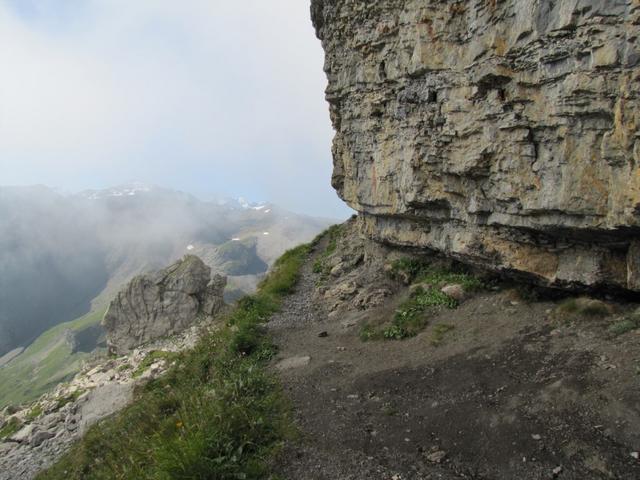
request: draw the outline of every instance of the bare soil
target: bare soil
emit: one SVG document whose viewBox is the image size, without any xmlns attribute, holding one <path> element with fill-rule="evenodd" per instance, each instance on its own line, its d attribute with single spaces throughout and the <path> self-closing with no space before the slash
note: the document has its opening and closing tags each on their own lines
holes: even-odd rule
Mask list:
<svg viewBox="0 0 640 480">
<path fill-rule="evenodd" d="M 506 285 L 478 293 L 454 310 L 444 309 L 432 313 L 427 328 L 419 336 L 403 341 L 362 342 L 358 333 L 363 322 L 379 323 L 391 318 L 399 303 L 407 296 L 407 288 L 400 286 L 379 306 L 365 311 L 352 309 L 329 315 L 330 304 L 317 295 L 318 275 L 312 272 L 313 261 L 322 253 L 324 242 L 305 267 L 297 292 L 286 299 L 283 310 L 270 322 L 270 330 L 280 348 L 279 359 L 310 356 L 308 364 L 277 371 L 290 398 L 300 437 L 286 446 L 277 466 L 282 477 L 291 480 L 350 479 L 509 479 L 640 479 L 640 463 L 633 455 L 640 450 L 640 330 L 614 337 L 607 332 L 610 318 L 582 318 L 568 322 L 556 317 L 557 300 L 526 302 Z M 436 327 L 443 324 L 454 327 L 434 346 Z M 617 311 L 626 311 L 636 306 L 615 304 Z"/>
</svg>

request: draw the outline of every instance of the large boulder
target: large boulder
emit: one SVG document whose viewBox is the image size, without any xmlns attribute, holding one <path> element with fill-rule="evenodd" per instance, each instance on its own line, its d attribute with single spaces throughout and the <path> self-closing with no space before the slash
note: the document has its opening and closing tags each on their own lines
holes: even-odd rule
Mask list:
<svg viewBox="0 0 640 480">
<path fill-rule="evenodd" d="M 111 353 L 123 354 L 144 343 L 162 337 L 178 333 L 191 326 L 197 319 L 215 316 L 224 305 L 223 292 L 226 285 L 226 277 L 218 275 L 211 276 L 211 270 L 199 257 L 188 255 L 167 268 L 150 274 L 137 276 L 113 299 L 101 323 L 106 333 L 108 347 Z"/>
<path fill-rule="evenodd" d="M 333 147 L 334 165 L 333 184 L 342 198 L 361 214 L 361 228 L 372 237 L 390 244 L 432 248 L 464 261 L 497 270 L 527 275 L 542 284 L 562 287 L 611 286 L 640 292 L 640 2 L 629 0 L 570 0 L 557 2 L 534 0 L 384 0 L 368 2 L 360 0 L 312 0 L 312 18 L 326 53 L 325 68 L 329 83 L 326 93 L 336 134 Z"/>
</svg>

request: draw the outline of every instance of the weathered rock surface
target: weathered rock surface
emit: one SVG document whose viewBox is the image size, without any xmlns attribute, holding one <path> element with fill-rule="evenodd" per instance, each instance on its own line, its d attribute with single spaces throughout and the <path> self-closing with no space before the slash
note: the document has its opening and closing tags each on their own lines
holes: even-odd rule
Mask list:
<svg viewBox="0 0 640 480">
<path fill-rule="evenodd" d="M 52 391 L 44 395 L 35 404 L 8 408 L 0 413 L 0 418 L 16 418 L 21 428 L 8 438 L 0 439 L 0 480 L 31 480 L 42 470 L 56 462 L 93 424 L 118 411 L 132 400 L 135 386 L 163 375 L 171 365 L 170 357 L 160 358 L 150 365 L 146 358 L 155 352 L 175 353 L 193 348 L 202 332 L 216 327 L 213 322 L 203 322 L 189 328 L 177 335 L 150 342 L 126 355 L 117 358 L 101 359 L 99 363 L 88 364 L 68 383 L 60 384 Z"/>
<path fill-rule="evenodd" d="M 525 273 L 542 284 L 566 287 L 607 285 L 640 292 L 640 102 L 640 3 L 636 0 L 572 0 L 557 2 L 542 0 L 419 0 L 312 0 L 312 18 L 326 53 L 327 97 L 335 130 L 333 185 L 343 199 L 361 214 L 361 228 L 372 237 L 387 243 L 432 248 L 467 262 L 502 271 Z"/>
<path fill-rule="evenodd" d="M 108 347 L 112 353 L 125 353 L 142 344 L 151 340 L 181 332 L 192 325 L 200 317 L 205 318 L 215 316 L 224 305 L 223 293 L 227 278 L 219 275 L 211 276 L 211 269 L 196 256 L 189 255 L 167 268 L 151 274 L 137 276 L 121 291 L 111 303 L 102 323 L 106 333 Z"/>
</svg>

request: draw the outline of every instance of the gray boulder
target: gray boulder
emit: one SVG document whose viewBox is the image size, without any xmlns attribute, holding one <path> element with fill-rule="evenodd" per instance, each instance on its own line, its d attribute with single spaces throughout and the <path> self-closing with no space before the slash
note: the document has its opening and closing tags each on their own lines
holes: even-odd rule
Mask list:
<svg viewBox="0 0 640 480">
<path fill-rule="evenodd" d="M 162 337 L 178 333 L 193 325 L 197 319 L 215 316 L 224 305 L 223 292 L 226 285 L 226 277 L 218 275 L 211 276 L 211 270 L 199 257 L 188 255 L 165 269 L 149 274 L 137 276 L 113 299 L 102 322 L 110 352 L 117 354 L 123 354 L 144 343 Z"/>
</svg>

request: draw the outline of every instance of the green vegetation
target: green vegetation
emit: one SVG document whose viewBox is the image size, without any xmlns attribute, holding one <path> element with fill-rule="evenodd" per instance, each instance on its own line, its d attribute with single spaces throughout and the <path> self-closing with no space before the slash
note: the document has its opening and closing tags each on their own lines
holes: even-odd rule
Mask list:
<svg viewBox="0 0 640 480">
<path fill-rule="evenodd" d="M 391 275 L 406 275 L 418 285 L 409 298 L 398 307 L 391 323 L 378 328 L 368 324 L 364 326 L 360 332 L 360 337 L 363 341 L 376 340 L 401 340 L 415 336 L 423 330 L 428 323 L 428 313 L 438 308 L 456 308 L 459 302 L 442 292 L 441 288 L 448 284 L 457 284 L 462 286 L 466 292 L 476 291 L 482 287 L 480 280 L 475 277 L 465 273 L 448 271 L 443 269 L 436 269 L 422 262 L 412 259 L 403 258 L 392 263 Z M 447 332 L 441 332 L 441 336 Z"/>
<path fill-rule="evenodd" d="M 26 420 L 30 422 L 42 415 L 43 411 L 42 407 L 38 404 L 34 406 L 33 406 L 27 414 L 26 416 Z"/>
<path fill-rule="evenodd" d="M 7 422 L 0 430 L 0 439 L 3 439 L 9 437 L 15 433 L 20 429 L 22 425 L 20 421 L 16 418 L 12 416 Z"/>
<path fill-rule="evenodd" d="M 609 333 L 615 336 L 618 336 L 640 328 L 640 315 L 636 312 L 627 317 L 613 323 L 608 329 Z"/>
<path fill-rule="evenodd" d="M 105 479 L 140 480 L 197 479 L 269 479 L 269 462 L 292 431 L 286 403 L 276 381 L 265 369 L 266 361 L 273 356 L 275 349 L 262 326 L 279 308 L 282 297 L 294 289 L 300 275 L 299 270 L 312 247 L 305 245 L 285 253 L 276 263 L 272 271 L 261 284 L 257 293 L 240 300 L 228 317 L 223 328 L 206 333 L 193 349 L 179 354 L 173 365 L 165 375 L 146 384 L 137 394 L 136 400 L 113 418 L 103 421 L 91 428 L 79 443 L 57 464 L 39 476 L 41 480 Z"/>
<path fill-rule="evenodd" d="M 313 273 L 320 274 L 322 275 L 322 279 L 326 279 L 330 272 L 330 268 L 327 262 L 327 258 L 335 252 L 337 248 L 337 243 L 343 232 L 343 225 L 333 225 L 315 238 L 311 245 L 313 246 L 317 245 L 323 237 L 328 237 L 328 242 L 326 248 L 314 263 L 312 269 Z"/>
<path fill-rule="evenodd" d="M 455 329 L 455 326 L 447 324 L 439 324 L 434 327 L 431 338 L 430 343 L 434 346 L 440 346 L 443 342 L 445 336 L 449 332 Z"/>
<path fill-rule="evenodd" d="M 168 364 L 177 358 L 178 354 L 174 352 L 162 351 L 155 351 L 155 350 L 148 353 L 142 361 L 136 370 L 135 370 L 132 375 L 134 379 L 142 375 L 151 365 L 160 360 L 165 360 Z"/>
<path fill-rule="evenodd" d="M 565 322 L 571 322 L 583 318 L 602 318 L 612 313 L 612 308 L 608 305 L 600 300 L 583 297 L 579 298 L 570 298 L 565 300 L 556 307 L 553 316 L 558 320 Z"/>
<path fill-rule="evenodd" d="M 58 410 L 68 404 L 74 402 L 87 390 L 79 389 L 63 397 L 58 398 L 56 404 L 55 410 Z"/>
<path fill-rule="evenodd" d="M 77 333 L 99 324 L 107 308 L 101 308 L 70 322 L 60 324 L 50 329 L 39 337 L 20 355 L 8 364 L 0 369 L 0 408 L 10 404 L 16 405 L 30 402 L 35 400 L 54 386 L 69 379 L 79 371 L 83 360 L 87 359 L 89 354 L 81 352 L 72 352 L 70 346 L 66 343 L 64 332 L 70 330 Z"/>
<path fill-rule="evenodd" d="M 428 270 L 428 266 L 425 262 L 418 260 L 414 258 L 404 257 L 393 262 L 391 268 L 390 272 L 392 276 L 397 276 L 405 274 L 412 280 L 416 279 L 423 271 Z"/>
</svg>

